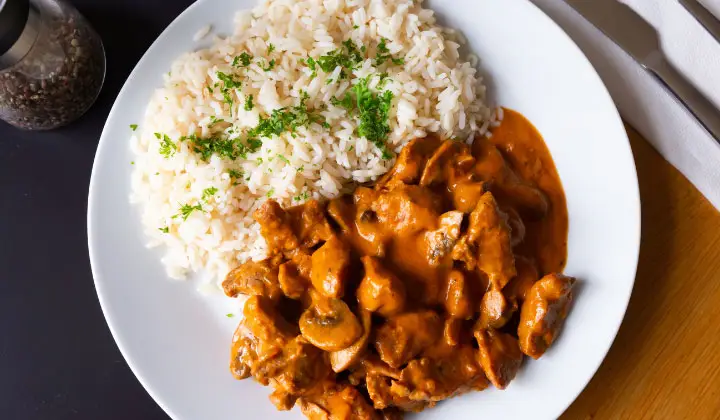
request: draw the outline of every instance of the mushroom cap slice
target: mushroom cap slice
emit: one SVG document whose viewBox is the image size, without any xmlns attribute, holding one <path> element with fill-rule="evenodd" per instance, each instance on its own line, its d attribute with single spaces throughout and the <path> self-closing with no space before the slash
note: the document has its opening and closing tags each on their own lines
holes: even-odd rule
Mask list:
<svg viewBox="0 0 720 420">
<path fill-rule="evenodd" d="M 363 330 L 358 320 L 344 301 L 337 299 L 320 299 L 314 301 L 312 305 L 300 316 L 299 325 L 301 333 L 310 343 L 319 348 L 329 352 L 342 350 L 350 346 L 361 337 Z"/>
<path fill-rule="evenodd" d="M 360 314 L 362 322 L 363 332 L 361 337 L 354 343 L 350 346 L 344 349 L 330 353 L 330 361 L 333 371 L 337 373 L 341 372 L 358 362 L 363 355 L 367 347 L 371 330 L 371 313 L 364 310 L 360 310 Z"/>
</svg>

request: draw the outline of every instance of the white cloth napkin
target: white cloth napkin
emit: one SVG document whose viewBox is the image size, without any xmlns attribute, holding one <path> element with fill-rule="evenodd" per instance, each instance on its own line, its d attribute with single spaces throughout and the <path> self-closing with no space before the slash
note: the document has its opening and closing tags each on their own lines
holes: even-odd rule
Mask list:
<svg viewBox="0 0 720 420">
<path fill-rule="evenodd" d="M 667 160 L 681 171 L 705 196 L 716 208 L 720 210 L 720 147 L 682 106 L 622 50 L 561 0 L 531 0 L 565 30 L 589 58 L 608 88 L 622 116 L 646 138 Z M 629 5 L 655 27 L 660 35 L 663 49 L 668 59 L 720 109 L 720 46 L 690 14 L 675 0 L 621 0 Z M 701 0 L 707 8 L 720 18 L 720 0 Z"/>
</svg>

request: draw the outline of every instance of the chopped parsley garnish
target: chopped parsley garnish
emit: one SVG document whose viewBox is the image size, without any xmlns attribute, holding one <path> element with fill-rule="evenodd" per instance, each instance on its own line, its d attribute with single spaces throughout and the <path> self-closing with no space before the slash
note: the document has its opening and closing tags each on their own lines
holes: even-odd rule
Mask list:
<svg viewBox="0 0 720 420">
<path fill-rule="evenodd" d="M 136 124 L 131 124 L 130 127 L 132 131 L 136 131 L 138 127 L 138 125 Z"/>
<path fill-rule="evenodd" d="M 259 148 L 260 144 L 255 140 L 248 140 L 245 145 L 238 138 L 232 139 L 228 138 L 216 137 L 203 138 L 196 135 L 182 137 L 180 140 L 190 142 L 192 150 L 199 155 L 203 161 L 208 161 L 213 154 L 216 154 L 223 158 L 234 160 L 239 157 L 246 158 L 248 153 L 253 153 Z"/>
<path fill-rule="evenodd" d="M 177 146 L 166 134 L 162 135 L 159 133 L 155 133 L 156 138 L 162 139 L 162 141 L 158 152 L 166 158 L 169 158 L 173 156 L 177 150 Z"/>
<path fill-rule="evenodd" d="M 307 192 L 303 192 L 303 193 L 293 198 L 294 201 L 300 201 L 307 200 L 309 197 L 309 193 Z"/>
<path fill-rule="evenodd" d="M 290 164 L 290 162 L 284 155 L 280 154 L 278 154 L 277 157 L 282 161 L 287 164 Z"/>
<path fill-rule="evenodd" d="M 235 79 L 233 75 L 229 75 L 223 72 L 217 72 L 216 74 L 218 78 L 223 84 L 221 88 L 221 93 L 223 94 L 224 102 L 228 104 L 231 108 L 234 102 L 231 94 L 232 90 L 237 89 L 241 87 L 242 83 L 241 81 Z"/>
<path fill-rule="evenodd" d="M 354 25 L 353 28 L 353 29 L 357 29 L 360 27 L 358 25 Z"/>
<path fill-rule="evenodd" d="M 258 165 L 259 164 L 262 164 L 264 161 L 262 157 L 257 157 L 256 161 Z"/>
<path fill-rule="evenodd" d="M 246 112 L 247 111 L 251 111 L 254 107 L 253 100 L 254 98 L 252 94 L 251 94 L 247 97 L 244 108 Z"/>
<path fill-rule="evenodd" d="M 211 120 L 209 126 L 208 124 L 208 128 L 209 128 L 220 122 L 226 122 L 222 119 L 219 119 L 215 116 L 211 116 L 210 119 Z"/>
<path fill-rule="evenodd" d="M 238 185 L 238 180 L 242 179 L 243 175 L 243 171 L 237 170 L 232 169 L 227 171 L 230 177 L 233 181 L 233 186 Z"/>
<path fill-rule="evenodd" d="M 131 161 L 131 165 L 134 165 L 136 163 L 133 161 Z"/>
<path fill-rule="evenodd" d="M 182 205 L 179 210 L 179 213 L 173 216 L 173 218 L 182 217 L 183 221 L 187 220 L 190 215 L 193 211 L 203 211 L 201 204 L 197 203 L 194 207 L 188 204 Z"/>
<path fill-rule="evenodd" d="M 276 189 L 272 188 L 267 192 L 266 196 L 267 198 L 271 198 L 274 194 Z"/>
<path fill-rule="evenodd" d="M 270 60 L 267 66 L 262 66 L 263 71 L 268 72 L 272 70 L 275 66 L 276 62 L 275 59 L 271 59 L 273 60 Z"/>
<path fill-rule="evenodd" d="M 230 318 L 234 317 L 234 314 L 230 313 L 229 313 L 225 315 L 227 316 L 226 317 Z"/>
<path fill-rule="evenodd" d="M 331 101 L 334 105 L 344 107 L 350 112 L 356 109 L 360 119 L 357 131 L 358 135 L 365 138 L 371 142 L 382 151 L 383 159 L 390 159 L 392 155 L 385 142 L 390 131 L 390 127 L 388 121 L 393 95 L 392 91 L 385 91 L 379 94 L 372 91 L 369 87 L 369 82 L 370 76 L 359 80 L 352 90 L 355 96 L 355 100 L 347 93 L 343 99 L 332 98 Z"/>
<path fill-rule="evenodd" d="M 332 51 L 327 54 L 322 56 L 317 60 L 317 64 L 324 72 L 329 73 L 333 72 L 337 67 L 341 67 L 340 79 L 345 79 L 348 75 L 348 71 L 351 71 L 357 67 L 364 59 L 364 58 L 360 50 L 352 40 L 347 40 L 342 43 L 343 48 Z"/>
<path fill-rule="evenodd" d="M 234 57 L 232 64 L 233 67 L 237 67 L 239 66 L 246 67 L 250 65 L 253 58 L 253 56 L 248 54 L 247 52 L 243 52 L 238 56 Z"/>
<path fill-rule="evenodd" d="M 307 64 L 311 71 L 312 71 L 311 76 L 311 80 L 317 77 L 317 63 L 312 57 L 308 57 L 306 61 Z"/>
<path fill-rule="evenodd" d="M 268 54 L 272 53 L 275 49 L 275 48 L 274 44 L 270 43 L 268 46 L 267 53 Z"/>
<path fill-rule="evenodd" d="M 390 60 L 393 64 L 398 65 L 404 64 L 404 58 L 395 58 L 391 55 L 389 50 L 386 45 L 387 40 L 385 38 L 381 38 L 381 40 L 377 48 L 377 53 L 375 59 L 375 65 L 379 66 Z"/>
<path fill-rule="evenodd" d="M 213 196 L 219 191 L 216 187 L 210 187 L 205 189 L 204 188 L 202 195 L 202 201 L 206 201 Z"/>
<path fill-rule="evenodd" d="M 303 172 L 304 170 L 304 165 L 301 165 L 301 166 L 297 168 L 297 172 L 300 173 L 298 172 Z"/>
<path fill-rule="evenodd" d="M 323 123 L 325 119 L 307 109 L 305 102 L 308 94 L 304 93 L 301 97 L 300 104 L 291 108 L 282 108 L 274 110 L 269 117 L 261 117 L 258 125 L 249 131 L 248 136 L 252 139 L 259 137 L 263 137 L 268 138 L 274 135 L 279 135 L 286 131 L 295 132 L 298 127 L 307 126 L 313 123 Z"/>
<path fill-rule="evenodd" d="M 380 94 L 375 93 L 370 90 L 368 86 L 369 78 L 363 78 L 352 88 L 356 96 L 356 103 L 360 119 L 360 123 L 358 127 L 358 134 L 375 144 L 382 152 L 383 159 L 390 159 L 392 155 L 385 142 L 390 131 L 390 127 L 388 121 L 393 95 L 392 91 L 385 91 Z"/>
<path fill-rule="evenodd" d="M 351 145 L 347 150 L 349 152 L 353 150 L 354 148 L 355 147 Z"/>
<path fill-rule="evenodd" d="M 334 95 L 331 99 L 331 104 L 344 108 L 349 111 L 353 110 L 354 104 L 353 98 L 349 95 L 345 95 L 342 99 L 338 99 Z"/>
<path fill-rule="evenodd" d="M 169 227 L 161 227 L 163 228 L 158 228 L 158 230 L 164 233 L 169 233 Z"/>
<path fill-rule="evenodd" d="M 214 94 L 214 91 L 212 87 L 208 85 L 209 86 L 206 86 L 207 89 L 210 94 Z"/>
</svg>

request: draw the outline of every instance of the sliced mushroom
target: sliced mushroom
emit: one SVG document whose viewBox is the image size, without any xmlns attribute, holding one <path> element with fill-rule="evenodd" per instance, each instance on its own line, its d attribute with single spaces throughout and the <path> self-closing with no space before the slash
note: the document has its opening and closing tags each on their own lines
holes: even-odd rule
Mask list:
<svg viewBox="0 0 720 420">
<path fill-rule="evenodd" d="M 396 314 L 403 310 L 406 298 L 406 293 L 404 285 L 400 279 L 393 273 L 384 267 L 377 258 L 366 256 L 361 259 L 365 269 L 365 274 L 356 292 L 360 306 L 367 311 L 374 312 L 386 317 Z"/>
<path fill-rule="evenodd" d="M 372 325 L 371 324 L 371 313 L 367 311 L 361 310 L 360 314 L 362 322 L 363 332 L 361 337 L 354 343 L 351 346 L 339 351 L 331 352 L 329 355 L 331 364 L 333 371 L 338 372 L 344 371 L 359 361 L 367 348 Z"/>
<path fill-rule="evenodd" d="M 226 277 L 222 284 L 223 289 L 226 295 L 230 297 L 236 297 L 241 294 L 251 296 L 263 296 L 275 301 L 282 295 L 278 282 L 278 269 L 276 259 L 267 259 L 262 261 L 249 261 L 232 270 Z"/>
<path fill-rule="evenodd" d="M 342 350 L 348 347 L 361 337 L 363 330 L 359 322 L 346 303 L 339 299 L 320 299 L 315 300 L 312 306 L 301 315 L 299 322 L 301 334 L 312 344 L 321 349 L 329 352 Z"/>
</svg>

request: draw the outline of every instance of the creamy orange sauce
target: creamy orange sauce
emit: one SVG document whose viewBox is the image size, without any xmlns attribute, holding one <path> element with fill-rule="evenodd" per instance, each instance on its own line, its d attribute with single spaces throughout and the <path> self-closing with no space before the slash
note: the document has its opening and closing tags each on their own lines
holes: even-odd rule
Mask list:
<svg viewBox="0 0 720 420">
<path fill-rule="evenodd" d="M 528 257 L 535 257 L 542 275 L 553 272 L 561 272 L 565 265 L 567 254 L 568 217 L 566 200 L 560 179 L 551 155 L 541 135 L 531 122 L 518 112 L 503 107 L 504 117 L 500 126 L 493 130 L 490 140 L 502 153 L 518 175 L 525 181 L 536 186 L 546 194 L 549 204 L 548 213 L 544 218 L 537 220 L 524 219 L 527 231 L 525 241 L 519 248 L 519 253 Z"/>
</svg>

